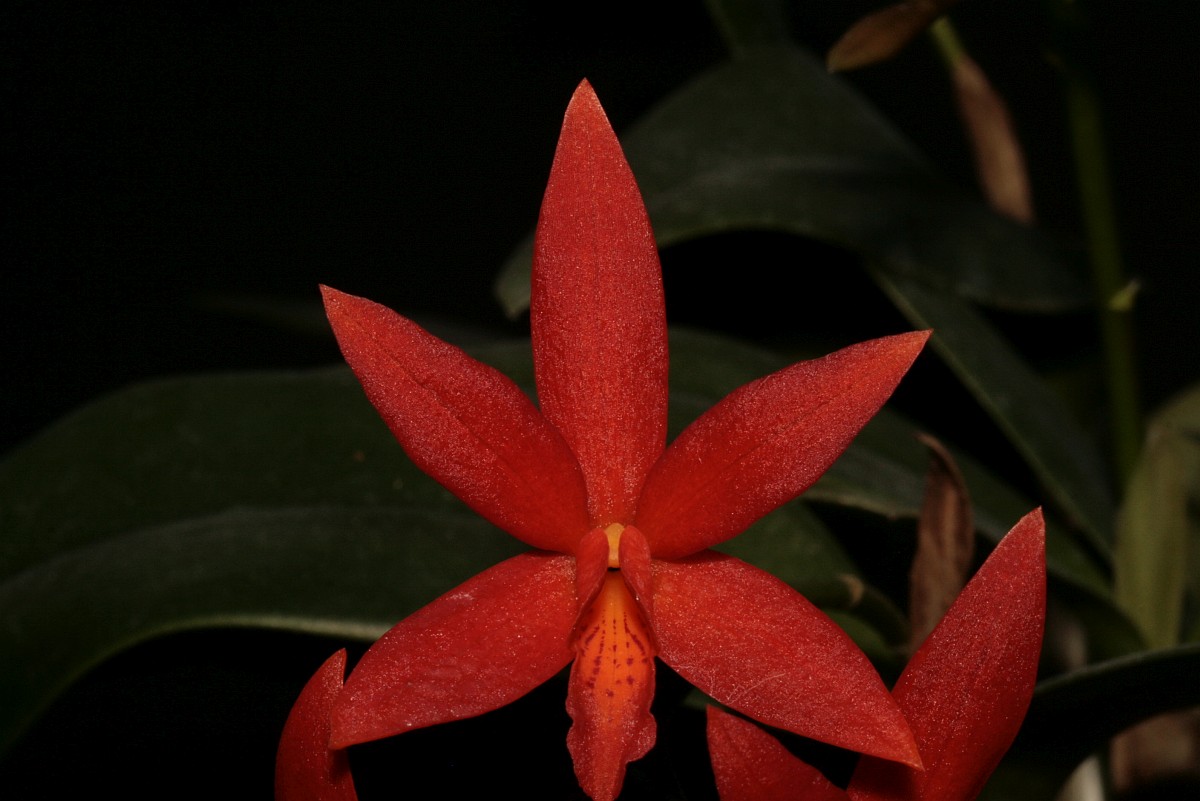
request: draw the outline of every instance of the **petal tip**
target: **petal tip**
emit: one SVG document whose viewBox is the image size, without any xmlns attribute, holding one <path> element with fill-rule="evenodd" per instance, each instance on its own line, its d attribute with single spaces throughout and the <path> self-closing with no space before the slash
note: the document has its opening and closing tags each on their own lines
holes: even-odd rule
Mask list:
<svg viewBox="0 0 1200 801">
<path fill-rule="evenodd" d="M 579 103 L 585 103 L 599 107 L 600 103 L 593 86 L 587 78 L 583 78 L 577 86 L 568 105 L 567 113 L 570 114 L 572 107 Z"/>
<path fill-rule="evenodd" d="M 605 130 L 612 131 L 612 125 L 591 83 L 585 78 L 577 86 L 568 104 L 564 117 L 563 131 L 571 129 L 574 125 L 578 125 L 585 130 Z"/>
<path fill-rule="evenodd" d="M 1041 564 L 1044 574 L 1045 523 L 1042 508 L 1039 506 L 1030 511 L 1017 522 L 997 546 L 996 550 L 1000 551 L 1002 546 L 1010 551 L 1020 553 L 1025 560 L 1032 560 Z"/>
<path fill-rule="evenodd" d="M 348 303 L 352 302 L 359 299 L 354 296 L 323 284 L 319 284 L 319 288 L 327 317 L 331 317 L 335 314 L 344 311 Z"/>
<path fill-rule="evenodd" d="M 295 801 L 318 798 L 328 801 L 353 801 L 357 799 L 346 753 L 339 747 L 330 745 L 331 708 L 343 687 L 347 652 L 341 649 L 328 658 L 306 684 L 296 701 L 284 726 L 277 753 L 275 775 L 275 801 Z"/>
<path fill-rule="evenodd" d="M 934 333 L 933 329 L 925 329 L 896 335 L 895 338 L 898 342 L 901 342 L 912 349 L 914 356 L 922 350 Z"/>
</svg>

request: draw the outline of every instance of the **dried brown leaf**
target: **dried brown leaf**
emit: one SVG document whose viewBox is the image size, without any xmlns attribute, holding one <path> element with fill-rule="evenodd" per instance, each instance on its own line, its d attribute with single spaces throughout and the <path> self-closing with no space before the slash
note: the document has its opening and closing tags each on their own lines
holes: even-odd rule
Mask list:
<svg viewBox="0 0 1200 801">
<path fill-rule="evenodd" d="M 951 65 L 951 74 L 959 110 L 973 150 L 981 188 L 993 209 L 1019 222 L 1030 224 L 1034 217 L 1029 178 L 1022 150 L 1004 100 L 994 89 L 987 77 L 975 61 L 965 54 L 960 54 Z"/>
<path fill-rule="evenodd" d="M 910 650 L 915 650 L 946 613 L 966 582 L 974 552 L 974 526 L 970 502 L 964 480 L 951 455 L 939 441 L 927 435 L 920 435 L 921 442 L 929 449 L 931 457 L 917 528 L 917 548 L 910 574 L 909 612 L 910 616 Z"/>
<path fill-rule="evenodd" d="M 882 62 L 893 57 L 959 0 L 905 0 L 865 16 L 850 27 L 828 52 L 826 64 L 831 72 L 851 70 Z"/>
<path fill-rule="evenodd" d="M 1130 793 L 1144 785 L 1180 779 L 1200 780 L 1200 709 L 1192 709 L 1151 718 L 1124 732 L 1112 741 L 1110 768 L 1115 789 L 1122 793 Z"/>
</svg>

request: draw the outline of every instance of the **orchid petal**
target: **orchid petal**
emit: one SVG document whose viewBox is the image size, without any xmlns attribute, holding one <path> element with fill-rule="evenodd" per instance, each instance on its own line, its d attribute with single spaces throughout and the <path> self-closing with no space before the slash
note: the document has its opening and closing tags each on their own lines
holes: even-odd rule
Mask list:
<svg viewBox="0 0 1200 801">
<path fill-rule="evenodd" d="M 471 579 L 398 623 L 370 648 L 355 668 L 334 707 L 331 744 L 340 748 L 439 723 L 475 716 L 511 703 L 550 678 L 571 660 L 570 633 L 576 617 L 574 559 L 564 556 L 528 552 L 505 561 Z"/>
<path fill-rule="evenodd" d="M 793 755 L 774 738 L 754 724 L 710 706 L 707 710 L 707 736 L 714 774 L 721 801 L 847 801 L 847 793 L 831 783 L 817 770 Z"/>
<path fill-rule="evenodd" d="M 917 747 L 900 711 L 866 657 L 840 628 L 787 584 L 735 558 L 709 551 L 678 562 L 654 561 L 654 601 L 651 620 L 661 659 L 694 685 L 722 703 L 764 723 L 837 746 L 919 766 Z"/>
<path fill-rule="evenodd" d="M 331 726 L 330 717 L 334 701 L 342 688 L 347 654 L 344 648 L 331 656 L 305 685 L 286 721 L 277 752 L 275 780 L 275 801 L 358 801 L 345 750 L 330 750 L 329 743 Z"/>
<path fill-rule="evenodd" d="M 821 476 L 889 397 L 926 342 L 929 332 L 914 332 L 860 343 L 815 360 L 802 362 L 751 383 L 730 394 L 685 430 L 664 454 L 647 478 L 634 522 L 645 532 L 655 558 L 672 559 L 693 553 L 737 535 L 758 518 L 800 494 Z"/>
<path fill-rule="evenodd" d="M 920 748 L 925 771 L 917 771 L 872 759 L 861 760 L 848 790 L 853 801 L 915 801 L 922 798 L 943 801 L 973 801 L 1011 744 L 1028 709 L 1035 683 L 1044 625 L 1046 590 L 1043 517 L 1038 509 L 1023 517 L 999 544 L 911 660 L 892 692 L 907 718 Z"/>
<path fill-rule="evenodd" d="M 576 586 L 576 595 L 579 609 L 581 614 L 589 607 L 592 601 L 600 591 L 609 569 L 609 558 L 610 546 L 608 537 L 603 529 L 595 528 L 581 539 L 575 554 Z"/>
<path fill-rule="evenodd" d="M 612 801 L 620 792 L 628 763 L 641 757 L 654 745 L 657 727 L 650 711 L 655 685 L 653 644 L 645 620 L 618 571 L 609 571 L 600 592 L 584 612 L 578 625 L 577 652 L 569 680 L 567 710 L 573 721 L 567 740 L 579 783 L 593 801 Z"/>
<path fill-rule="evenodd" d="M 665 440 L 667 399 L 667 340 L 661 270 L 651 228 L 639 190 L 607 118 L 588 82 L 581 83 L 568 107 L 537 226 L 531 288 L 531 323 L 538 395 L 543 413 L 562 433 L 576 455 L 585 475 L 593 524 L 602 526 L 629 520 L 645 476 L 662 451 Z"/>
<path fill-rule="evenodd" d="M 414 463 L 487 519 L 533 547 L 572 553 L 576 543 L 589 529 L 583 483 L 579 468 L 566 443 L 521 390 L 507 377 L 430 334 L 402 316 L 371 301 L 322 287 L 327 313 L 346 360 L 360 380 L 367 395 Z"/>
<path fill-rule="evenodd" d="M 625 526 L 619 542 L 619 554 L 621 573 L 632 596 L 644 613 L 647 620 L 651 619 L 653 602 L 653 573 L 649 546 L 642 532 L 634 526 Z"/>
</svg>

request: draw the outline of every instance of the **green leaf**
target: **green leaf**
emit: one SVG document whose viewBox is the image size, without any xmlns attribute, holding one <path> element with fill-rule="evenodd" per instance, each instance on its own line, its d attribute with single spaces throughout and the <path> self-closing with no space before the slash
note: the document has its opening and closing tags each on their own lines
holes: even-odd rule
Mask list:
<svg viewBox="0 0 1200 801">
<path fill-rule="evenodd" d="M 342 367 L 314 372 L 249 373 L 168 379 L 131 387 L 73 413 L 9 456 L 0 467 L 0 577 L 13 574 L 47 559 L 119 533 L 219 513 L 238 506 L 293 506 L 320 503 L 370 507 L 442 502 L 450 507 L 459 503 L 410 463 L 364 397 L 351 373 Z"/>
<path fill-rule="evenodd" d="M 1168 647 L 1179 642 L 1187 562 L 1188 530 L 1187 464 L 1189 460 L 1187 443 L 1152 424 L 1145 445 L 1135 465 L 1117 521 L 1117 543 L 1114 555 L 1114 582 L 1116 598 L 1136 622 L 1152 647 Z"/>
<path fill-rule="evenodd" d="M 522 550 L 522 545 L 465 510 L 307 508 L 237 509 L 216 515 L 119 534 L 50 558 L 0 584 L 0 608 L 5 609 L 0 641 L 0 751 L 59 693 L 89 668 L 123 648 L 163 633 L 206 626 L 259 626 L 325 634 L 370 641 L 400 619 L 477 572 Z"/>
<path fill-rule="evenodd" d="M 1049 310 L 1084 305 L 1091 295 L 1082 277 L 1062 264 L 1039 233 L 998 216 L 942 179 L 896 130 L 842 81 L 829 75 L 821 64 L 797 48 L 762 49 L 709 71 L 662 102 L 622 140 L 641 189 L 659 242 L 663 246 L 718 232 L 752 229 L 788 232 L 840 245 L 880 263 L 890 274 L 915 276 L 978 301 L 1016 308 Z M 528 307 L 531 242 L 509 260 L 496 285 L 499 298 L 510 314 Z"/>
<path fill-rule="evenodd" d="M 779 354 L 722 336 L 702 331 L 675 327 L 670 330 L 670 383 L 671 403 L 669 427 L 669 437 L 674 438 L 687 426 L 731 391 L 749 382 L 787 366 L 789 362 Z"/>
<path fill-rule="evenodd" d="M 1110 738 L 1135 723 L 1163 713 L 1200 704 L 1200 644 L 1141 653 L 1093 665 L 1039 684 L 1027 717 L 1015 744 L 980 798 L 984 801 L 1051 801 L 1070 773 L 1085 757 L 1103 747 Z"/>
<path fill-rule="evenodd" d="M 1190 434 L 1194 441 L 1200 443 L 1200 385 L 1193 385 L 1175 397 L 1157 413 L 1156 418 L 1162 425 L 1167 426 L 1183 434 Z"/>
<path fill-rule="evenodd" d="M 857 569 L 825 525 L 802 504 L 793 502 L 767 516 L 754 524 L 742 534 L 720 545 L 716 549 L 759 567 L 804 592 L 806 587 L 830 581 L 832 577 L 857 574 Z"/>
<path fill-rule="evenodd" d="M 733 52 L 741 54 L 756 47 L 767 45 L 785 45 L 790 43 L 784 0 L 706 0 L 705 4 L 716 28 L 720 31 L 727 47 Z"/>
<path fill-rule="evenodd" d="M 1193 540 L 1200 541 L 1200 529 L 1189 510 L 1189 501 L 1200 498 L 1200 388 L 1192 388 L 1162 409 L 1148 421 L 1144 446 L 1132 473 L 1118 517 L 1117 540 L 1114 556 L 1115 593 L 1119 602 L 1131 614 L 1152 647 L 1166 647 L 1179 643 L 1190 574 L 1193 578 L 1191 593 L 1197 594 L 1196 577 L 1200 570 L 1196 562 L 1198 553 L 1188 553 Z"/>
<path fill-rule="evenodd" d="M 1107 553 L 1112 539 L 1113 502 L 1105 479 L 1102 457 L 1065 408 L 1062 402 L 1020 359 L 982 316 L 961 298 L 912 280 L 876 272 L 876 279 L 915 327 L 935 329 L 930 344 L 1002 429 L 1058 505 L 1087 536 L 1091 545 L 1101 553 Z"/>
</svg>

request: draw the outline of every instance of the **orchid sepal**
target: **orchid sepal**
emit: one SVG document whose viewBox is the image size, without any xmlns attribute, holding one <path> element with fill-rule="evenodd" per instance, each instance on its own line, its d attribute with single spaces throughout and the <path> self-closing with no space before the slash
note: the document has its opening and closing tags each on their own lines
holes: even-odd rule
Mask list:
<svg viewBox="0 0 1200 801">
<path fill-rule="evenodd" d="M 537 225 L 532 276 L 530 317 L 538 395 L 543 412 L 570 444 L 586 478 L 592 523 L 599 525 L 630 519 L 645 477 L 664 449 L 667 419 L 667 332 L 661 270 L 654 238 L 639 189 L 605 113 L 590 85 L 585 80 L 574 93 L 567 110 Z"/>
</svg>

